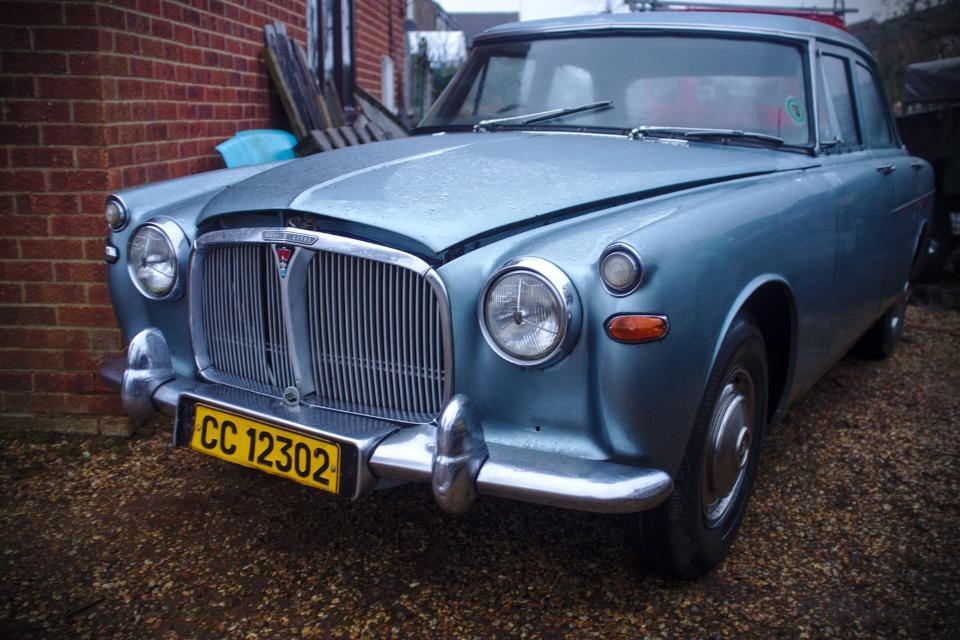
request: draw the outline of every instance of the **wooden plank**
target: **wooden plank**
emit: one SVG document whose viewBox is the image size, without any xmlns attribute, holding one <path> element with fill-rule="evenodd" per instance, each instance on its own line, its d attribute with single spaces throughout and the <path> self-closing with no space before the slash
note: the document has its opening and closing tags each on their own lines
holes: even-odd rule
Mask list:
<svg viewBox="0 0 960 640">
<path fill-rule="evenodd" d="M 350 146 L 355 146 L 361 143 L 352 127 L 348 126 L 345 126 L 337 128 L 341 134 L 346 140 Z"/>
<path fill-rule="evenodd" d="M 304 51 L 300 44 L 294 41 L 290 41 L 307 93 L 307 105 L 314 116 L 320 124 L 320 128 L 325 128 L 333 126 L 330 122 L 330 115 L 314 74 L 310 68 Z"/>
<path fill-rule="evenodd" d="M 337 128 L 329 128 L 323 131 L 329 138 L 335 148 L 344 148 L 350 146 Z"/>
<path fill-rule="evenodd" d="M 345 126 L 346 120 L 342 108 L 339 96 L 335 86 L 329 80 L 324 83 L 324 92 L 325 100 L 330 112 L 330 126 L 334 127 Z"/>
<path fill-rule="evenodd" d="M 330 151 L 334 148 L 329 139 L 322 130 L 312 130 L 295 145 L 294 152 L 298 157 L 302 157 L 326 151 Z"/>
<path fill-rule="evenodd" d="M 295 136 L 299 139 L 306 135 L 307 129 L 296 105 L 295 98 L 286 82 L 279 63 L 274 53 L 269 47 L 264 47 L 263 53 L 269 74 L 277 89 L 279 96 L 290 121 Z"/>
<path fill-rule="evenodd" d="M 381 141 L 389 139 L 387 135 L 376 123 L 372 121 L 367 121 L 366 126 L 367 130 L 369 131 L 372 138 L 376 141 Z"/>
<path fill-rule="evenodd" d="M 368 131 L 366 126 L 367 120 L 363 114 L 360 114 L 357 119 L 353 124 L 352 127 L 361 144 L 365 144 L 374 142 L 374 140 Z"/>
<path fill-rule="evenodd" d="M 354 98 L 364 114 L 383 131 L 393 138 L 409 136 L 409 132 L 400 120 L 380 103 L 378 99 L 358 86 L 354 90 Z"/>
</svg>

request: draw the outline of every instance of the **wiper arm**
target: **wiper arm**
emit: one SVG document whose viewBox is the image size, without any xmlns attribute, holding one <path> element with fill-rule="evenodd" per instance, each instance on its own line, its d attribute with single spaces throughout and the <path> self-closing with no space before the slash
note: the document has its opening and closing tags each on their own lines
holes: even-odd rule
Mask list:
<svg viewBox="0 0 960 640">
<path fill-rule="evenodd" d="M 572 114 L 589 111 L 611 108 L 613 107 L 612 101 L 606 100 L 573 107 L 560 108 L 537 113 L 485 120 L 478 122 L 473 128 L 475 132 L 488 131 L 490 126 L 498 126 L 507 125 L 520 126 L 548 120 Z"/>
<path fill-rule="evenodd" d="M 785 144 L 785 139 L 765 133 L 730 129 L 715 129 L 661 126 L 639 126 L 630 131 L 630 138 L 639 139 L 649 136 L 653 137 L 660 136 L 676 137 L 693 139 L 714 138 L 746 138 L 766 142 L 780 146 Z"/>
</svg>

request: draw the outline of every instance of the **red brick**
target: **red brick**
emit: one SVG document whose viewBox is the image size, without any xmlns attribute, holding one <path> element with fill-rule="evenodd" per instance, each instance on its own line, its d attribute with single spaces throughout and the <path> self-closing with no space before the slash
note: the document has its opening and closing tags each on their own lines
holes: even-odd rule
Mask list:
<svg viewBox="0 0 960 640">
<path fill-rule="evenodd" d="M 34 78 L 21 76 L 5 76 L 0 78 L 0 98 L 13 98 L 17 99 L 32 98 L 36 97 Z"/>
<path fill-rule="evenodd" d="M 4 394 L 0 395 L 3 412 L 22 412 L 61 413 L 65 411 L 67 406 L 66 395 L 62 393 L 55 394 L 43 393 L 19 394 Z"/>
<path fill-rule="evenodd" d="M 98 31 L 94 29 L 67 27 L 41 27 L 33 30 L 34 40 L 34 48 L 38 50 L 67 51 L 95 51 L 98 47 Z"/>
<path fill-rule="evenodd" d="M 66 216 L 50 216 L 50 226 L 51 234 L 59 236 L 74 236 L 81 237 L 102 236 L 107 233 L 107 225 L 102 215 L 68 215 Z M 102 237 L 96 240 L 98 248 L 95 254 L 91 254 L 84 248 L 83 257 L 89 259 L 93 257 L 102 260 L 104 253 L 104 242 Z"/>
<path fill-rule="evenodd" d="M 98 24 L 97 8 L 95 4 L 90 3 L 75 4 L 71 3 L 65 5 L 65 23 L 68 25 L 77 26 L 81 25 L 88 26 L 93 26 Z"/>
<path fill-rule="evenodd" d="M 17 347 L 28 345 L 35 349 L 86 349 L 90 341 L 90 330 L 82 329 L 14 327 L 1 327 L 0 332 L 0 347 Z"/>
<path fill-rule="evenodd" d="M 62 74 L 67 72 L 67 58 L 65 54 L 59 53 L 15 52 L 8 52 L 0 54 L 0 66 L 4 73 L 32 75 L 41 74 Z"/>
<path fill-rule="evenodd" d="M 96 329 L 90 331 L 91 350 L 112 352 L 120 350 L 123 346 L 121 332 L 117 329 Z"/>
<path fill-rule="evenodd" d="M 40 236 L 47 234 L 48 226 L 47 220 L 43 217 L 15 215 L 2 215 L 0 218 L 0 235 Z"/>
<path fill-rule="evenodd" d="M 108 284 L 86 284 L 87 293 L 87 301 L 89 304 L 100 305 L 110 305 L 112 301 L 110 294 Z M 100 244 L 102 253 L 102 241 Z"/>
<path fill-rule="evenodd" d="M 65 409 L 67 413 L 76 414 L 117 414 L 122 413 L 123 409 L 121 400 L 118 394 L 112 393 L 104 395 L 82 395 L 70 396 Z"/>
<path fill-rule="evenodd" d="M 106 121 L 105 106 L 102 102 L 75 102 L 73 105 L 73 121 L 79 123 L 101 123 Z"/>
<path fill-rule="evenodd" d="M 56 373 L 37 373 L 33 375 L 33 385 L 36 390 L 47 392 L 67 392 L 88 393 L 93 391 L 94 386 L 95 372 L 58 372 Z"/>
<path fill-rule="evenodd" d="M 30 171 L 18 170 L 16 171 L 0 171 L 0 191 L 10 192 L 41 191 L 44 189 L 44 174 L 39 171 Z"/>
<path fill-rule="evenodd" d="M 81 306 L 77 307 L 71 306 L 58 307 L 57 313 L 59 322 L 58 324 L 62 326 L 87 326 L 92 327 L 107 326 L 113 323 L 115 318 L 112 307 L 100 306 Z"/>
<path fill-rule="evenodd" d="M 28 349 L 1 349 L 0 354 L 0 368 L 10 370 L 58 370 L 63 368 L 64 359 L 61 351 L 52 351 Z"/>
<path fill-rule="evenodd" d="M 10 122 L 68 122 L 70 118 L 69 104 L 65 102 L 32 100 L 7 101 L 3 108 L 6 120 Z"/>
<path fill-rule="evenodd" d="M 63 262 L 54 264 L 55 280 L 61 282 L 103 282 L 106 278 L 106 264 L 102 262 Z"/>
<path fill-rule="evenodd" d="M 48 261 L 40 261 L 0 260 L 0 281 L 15 282 L 51 282 L 54 271 L 53 265 Z"/>
<path fill-rule="evenodd" d="M 56 311 L 54 307 L 48 306 L 0 306 L 0 324 L 9 326 L 16 325 L 51 325 L 56 323 Z"/>
<path fill-rule="evenodd" d="M 43 125 L 42 131 L 43 144 L 84 145 L 98 145 L 104 143 L 104 135 L 101 127 L 90 125 Z"/>
<path fill-rule="evenodd" d="M 83 257 L 82 250 L 82 243 L 78 240 L 72 240 L 48 238 L 44 239 L 24 239 L 20 240 L 21 255 L 25 258 L 46 258 L 79 259 Z"/>
<path fill-rule="evenodd" d="M 68 55 L 68 66 L 70 74 L 74 76 L 95 76 L 99 74 L 101 70 L 101 55 L 98 53 L 72 53 Z"/>
<path fill-rule="evenodd" d="M 101 96 L 101 83 L 99 78 L 95 77 L 39 77 L 37 80 L 39 97 L 46 98 L 77 99 L 77 100 L 96 99 Z"/>
<path fill-rule="evenodd" d="M 63 14 L 61 3 L 53 2 L 41 2 L 5 0 L 0 6 L 0 24 L 37 25 L 58 24 L 62 22 Z"/>
<path fill-rule="evenodd" d="M 72 148 L 60 147 L 17 147 L 12 150 L 12 160 L 14 166 L 25 167 L 70 167 L 74 164 Z"/>
<path fill-rule="evenodd" d="M 0 283 L 0 304 L 18 304 L 24 301 L 23 285 L 18 283 L 14 284 Z"/>
<path fill-rule="evenodd" d="M 72 213 L 77 211 L 77 196 L 70 194 L 25 194 L 16 196 L 17 210 L 19 214 L 39 214 Z"/>
<path fill-rule="evenodd" d="M 2 140 L 7 144 L 37 144 L 39 141 L 39 127 L 35 125 L 20 125 L 0 124 L 0 140 Z"/>
<path fill-rule="evenodd" d="M 0 390 L 5 391 L 33 391 L 32 377 L 29 372 L 0 371 Z"/>
<path fill-rule="evenodd" d="M 26 288 L 25 294 L 27 303 L 45 303 L 66 304 L 68 303 L 77 304 L 86 302 L 86 297 L 83 284 L 66 284 L 36 283 Z"/>
<path fill-rule="evenodd" d="M 70 191 L 106 191 L 112 188 L 110 172 L 101 170 L 75 170 L 71 171 L 55 171 L 50 173 L 50 183 L 53 190 Z"/>
</svg>

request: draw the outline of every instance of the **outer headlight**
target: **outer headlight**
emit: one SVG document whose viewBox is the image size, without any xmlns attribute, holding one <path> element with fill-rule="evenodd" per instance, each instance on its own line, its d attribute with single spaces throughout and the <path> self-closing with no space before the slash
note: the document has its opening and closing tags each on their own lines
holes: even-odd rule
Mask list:
<svg viewBox="0 0 960 640">
<path fill-rule="evenodd" d="M 182 231 L 173 221 L 166 218 L 155 218 L 138 228 L 131 238 L 128 246 L 127 267 L 131 279 L 143 295 L 155 299 L 165 299 L 173 297 L 180 289 L 180 258 L 184 249 L 188 244 Z"/>
<path fill-rule="evenodd" d="M 478 308 L 482 332 L 492 349 L 509 362 L 523 366 L 545 366 L 564 356 L 576 341 L 579 332 L 580 316 L 580 305 L 577 293 L 569 279 L 561 270 L 551 263 L 539 258 L 521 258 L 507 263 L 488 280 L 481 294 Z"/>
<path fill-rule="evenodd" d="M 111 230 L 118 231 L 125 227 L 129 218 L 128 211 L 124 203 L 116 196 L 111 196 L 107 201 L 105 207 L 105 218 Z"/>
</svg>

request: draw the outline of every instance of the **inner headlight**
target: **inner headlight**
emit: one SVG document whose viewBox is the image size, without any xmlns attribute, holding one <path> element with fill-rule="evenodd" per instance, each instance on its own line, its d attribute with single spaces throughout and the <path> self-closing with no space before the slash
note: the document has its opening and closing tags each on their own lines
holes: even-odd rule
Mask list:
<svg viewBox="0 0 960 640">
<path fill-rule="evenodd" d="M 523 258 L 509 263 L 492 276 L 481 293 L 480 308 L 480 322 L 484 335 L 493 350 L 512 363 L 525 366 L 547 365 L 567 352 L 577 337 L 580 311 L 578 297 L 572 284 L 563 272 L 553 264 L 539 258 Z"/>
<path fill-rule="evenodd" d="M 176 248 L 183 234 L 171 220 L 165 223 L 173 225 L 179 237 L 173 240 L 161 224 L 151 221 L 138 228 L 130 240 L 128 251 L 128 272 L 133 282 L 144 295 L 153 298 L 164 298 L 170 296 L 177 286 L 179 277 L 179 259 Z"/>
</svg>

